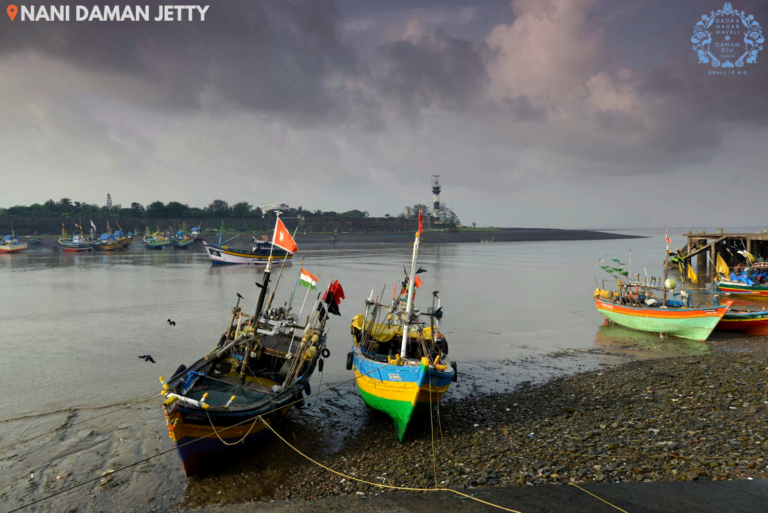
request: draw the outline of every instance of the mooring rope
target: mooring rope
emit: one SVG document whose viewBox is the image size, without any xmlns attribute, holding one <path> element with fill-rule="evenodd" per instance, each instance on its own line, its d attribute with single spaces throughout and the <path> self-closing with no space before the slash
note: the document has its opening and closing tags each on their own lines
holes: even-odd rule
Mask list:
<svg viewBox="0 0 768 513">
<path fill-rule="evenodd" d="M 389 485 L 368 481 L 348 475 L 324 465 L 305 454 L 293 446 L 262 419 L 262 422 L 283 442 L 289 447 L 307 460 L 328 471 L 349 480 L 363 483 L 372 486 L 382 488 L 406 491 L 425 492 L 449 492 L 507 512 L 516 513 L 522 513 L 519 511 L 486 501 L 477 498 L 450 488 L 418 488 Z"/>
<path fill-rule="evenodd" d="M 568 483 L 568 485 L 572 486 L 584 492 L 597 499 L 610 506 L 623 513 L 628 513 L 627 511 L 613 504 L 591 492 L 573 483 Z"/>
</svg>

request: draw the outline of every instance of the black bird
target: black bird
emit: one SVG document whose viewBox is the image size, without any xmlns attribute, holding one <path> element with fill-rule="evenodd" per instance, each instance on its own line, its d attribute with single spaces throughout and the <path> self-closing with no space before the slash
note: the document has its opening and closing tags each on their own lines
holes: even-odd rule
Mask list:
<svg viewBox="0 0 768 513">
<path fill-rule="evenodd" d="M 143 359 L 147 362 L 156 363 L 154 359 L 153 359 L 151 355 L 140 355 L 142 356 L 138 356 L 138 358 Z"/>
<path fill-rule="evenodd" d="M 424 273 L 428 271 L 422 267 L 418 267 L 420 268 L 416 271 L 416 274 Z"/>
<path fill-rule="evenodd" d="M 176 325 L 175 321 L 173 321 L 170 319 L 167 320 L 167 321 L 169 325 L 174 326 Z"/>
</svg>

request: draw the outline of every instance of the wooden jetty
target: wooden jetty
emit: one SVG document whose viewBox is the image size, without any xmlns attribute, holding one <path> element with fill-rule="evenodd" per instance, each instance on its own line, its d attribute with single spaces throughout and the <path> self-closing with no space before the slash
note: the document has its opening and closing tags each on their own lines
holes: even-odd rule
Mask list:
<svg viewBox="0 0 768 513">
<path fill-rule="evenodd" d="M 686 260 L 693 264 L 693 257 L 698 257 L 697 269 L 705 269 L 708 261 L 710 265 L 710 273 L 714 279 L 716 273 L 714 264 L 719 254 L 730 266 L 745 262 L 733 249 L 734 246 L 740 249 L 744 249 L 756 257 L 768 258 L 768 230 L 762 230 L 755 233 L 725 233 L 721 228 L 714 233 L 708 233 L 701 231 L 695 234 L 691 231 L 682 235 L 688 238 L 684 254 Z"/>
</svg>

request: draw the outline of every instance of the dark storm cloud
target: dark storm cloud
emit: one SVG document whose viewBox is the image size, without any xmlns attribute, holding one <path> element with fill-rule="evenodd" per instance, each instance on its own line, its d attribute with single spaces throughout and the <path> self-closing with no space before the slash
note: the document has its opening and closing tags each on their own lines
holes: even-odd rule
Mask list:
<svg viewBox="0 0 768 513">
<path fill-rule="evenodd" d="M 146 86 L 139 91 L 113 91 L 157 108 L 180 109 L 197 109 L 206 101 L 265 112 L 287 113 L 308 121 L 322 120 L 342 114 L 343 89 L 339 84 L 344 76 L 355 74 L 358 64 L 355 52 L 340 40 L 338 27 L 341 17 L 332 0 L 307 0 L 294 2 L 221 1 L 212 4 L 207 13 L 205 22 L 66 22 L 6 24 L 0 35 L 0 56 L 26 51 L 52 57 L 97 74 L 116 74 L 139 81 Z M 81 5 L 105 5 L 113 2 L 89 2 L 77 1 Z M 155 16 L 157 2 L 152 4 L 150 15 Z"/>
<path fill-rule="evenodd" d="M 482 52 L 473 42 L 456 37 L 442 30 L 437 30 L 416 35 L 384 45 L 379 49 L 387 67 L 387 72 L 380 82 L 381 91 L 387 97 L 395 100 L 405 116 L 417 116 L 419 109 L 432 107 L 448 109 L 461 109 L 466 107 L 483 92 L 488 82 L 488 76 Z"/>
</svg>

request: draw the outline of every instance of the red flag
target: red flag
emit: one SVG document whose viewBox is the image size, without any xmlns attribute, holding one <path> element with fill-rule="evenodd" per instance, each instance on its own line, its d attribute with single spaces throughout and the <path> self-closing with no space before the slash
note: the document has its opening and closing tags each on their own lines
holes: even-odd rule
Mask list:
<svg viewBox="0 0 768 513">
<path fill-rule="evenodd" d="M 344 290 L 338 280 L 334 280 L 329 289 L 333 294 L 336 300 L 336 304 L 339 304 L 341 300 L 345 298 Z"/>
<path fill-rule="evenodd" d="M 273 237 L 272 244 L 281 248 L 291 253 L 295 253 L 298 252 L 298 247 L 290 233 L 287 229 L 282 221 L 278 217 Z"/>
<path fill-rule="evenodd" d="M 339 309 L 339 305 L 342 299 L 345 299 L 345 295 L 343 289 L 338 280 L 334 280 L 328 288 L 323 296 L 323 300 L 328 306 L 328 312 L 337 315 L 341 315 Z"/>
<path fill-rule="evenodd" d="M 414 283 L 417 289 L 419 289 L 422 284 L 422 280 L 417 276 L 415 276 L 414 279 Z"/>
<path fill-rule="evenodd" d="M 422 218 L 422 214 L 421 205 L 419 205 L 419 218 L 418 216 L 419 224 L 419 234 L 422 234 L 423 232 Z"/>
</svg>

